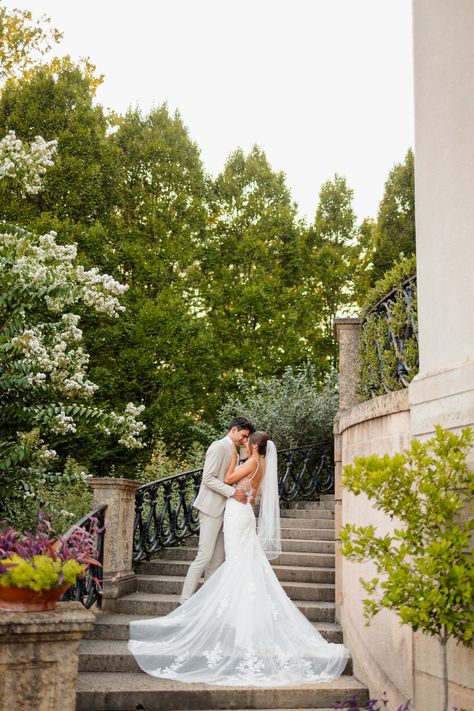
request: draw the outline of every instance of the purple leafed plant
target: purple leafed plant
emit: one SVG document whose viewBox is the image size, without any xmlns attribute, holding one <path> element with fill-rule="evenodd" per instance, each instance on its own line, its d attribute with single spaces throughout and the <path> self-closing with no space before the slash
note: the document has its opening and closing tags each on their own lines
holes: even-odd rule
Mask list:
<svg viewBox="0 0 474 711">
<path fill-rule="evenodd" d="M 0 574 L 5 573 L 12 564 L 1 563 L 14 553 L 26 560 L 30 560 L 38 555 L 44 555 L 60 561 L 75 560 L 81 563 L 100 565 L 96 559 L 98 554 L 95 541 L 97 533 L 101 532 L 97 519 L 92 519 L 92 526 L 90 531 L 77 527 L 71 532 L 67 538 L 56 534 L 52 528 L 50 519 L 40 513 L 36 532 L 21 532 L 12 528 L 4 521 L 0 522 Z"/>
<path fill-rule="evenodd" d="M 333 709 L 347 709 L 347 711 L 362 711 L 356 696 L 354 695 L 343 702 L 334 705 Z M 368 711 L 385 711 L 389 702 L 384 692 L 383 696 L 380 700 L 374 699 L 369 700 L 367 707 Z M 409 699 L 408 701 L 398 707 L 397 711 L 409 711 L 411 700 Z M 384 704 L 382 706 L 377 704 Z M 362 707 L 363 710 L 366 707 Z"/>
</svg>

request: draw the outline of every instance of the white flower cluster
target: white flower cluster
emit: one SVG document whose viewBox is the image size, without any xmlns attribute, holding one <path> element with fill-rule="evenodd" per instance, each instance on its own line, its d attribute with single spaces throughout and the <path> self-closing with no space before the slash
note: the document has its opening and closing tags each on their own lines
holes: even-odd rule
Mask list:
<svg viewBox="0 0 474 711">
<path fill-rule="evenodd" d="M 145 424 L 137 419 L 144 410 L 146 406 L 142 405 L 137 406 L 132 403 L 128 403 L 126 407 L 123 415 L 119 415 L 114 412 L 109 413 L 113 420 L 113 424 L 121 433 L 118 442 L 129 449 L 143 448 L 145 445 L 139 438 L 141 434 L 146 428 Z M 102 427 L 102 431 L 106 434 L 111 434 L 107 427 Z"/>
<path fill-rule="evenodd" d="M 48 167 L 54 165 L 52 158 L 57 150 L 57 140 L 46 141 L 41 136 L 37 136 L 28 146 L 16 137 L 15 131 L 9 131 L 5 137 L 0 141 L 0 179 L 10 178 L 16 181 L 20 188 L 22 195 L 40 193 L 42 186 L 42 179 Z"/>
<path fill-rule="evenodd" d="M 74 264 L 77 254 L 77 245 L 61 245 L 56 242 L 56 233 L 53 231 L 36 239 L 28 234 L 20 237 L 6 234 L 0 234 L 0 256 L 15 253 L 14 262 L 10 270 L 17 283 L 22 286 L 41 288 L 45 287 L 58 288 L 58 295 L 45 295 L 45 301 L 49 309 L 54 312 L 60 312 L 69 306 L 80 301 L 97 311 L 116 318 L 124 309 L 117 298 L 129 288 L 107 274 L 102 274 L 95 268 L 86 271 L 83 266 Z"/>
<path fill-rule="evenodd" d="M 73 418 L 67 415 L 63 412 L 62 412 L 57 415 L 55 415 L 51 424 L 51 428 L 54 432 L 63 434 L 74 433 L 76 432 L 76 425 Z"/>
<path fill-rule="evenodd" d="M 123 285 L 108 274 L 101 274 L 95 267 L 87 271 L 80 265 L 75 268 L 75 277 L 77 281 L 82 287 L 82 299 L 85 305 L 92 307 L 98 312 L 106 314 L 113 317 L 118 317 L 120 313 L 124 311 L 125 307 L 121 305 L 117 297 L 121 295 L 128 289 L 128 285 Z"/>
<path fill-rule="evenodd" d="M 35 372 L 29 375 L 29 385 L 42 387 L 48 384 L 54 385 L 56 391 L 69 399 L 74 399 L 78 396 L 90 397 L 99 387 L 86 378 L 86 370 L 89 360 L 89 355 L 79 346 L 74 347 L 82 338 L 82 331 L 76 327 L 80 316 L 70 313 L 62 314 L 61 320 L 55 323 L 46 324 L 42 323 L 23 331 L 12 338 L 11 342 L 25 357 L 20 363 Z M 63 432 L 73 432 L 72 423 L 65 429 L 65 420 L 55 422 L 55 430 Z"/>
</svg>

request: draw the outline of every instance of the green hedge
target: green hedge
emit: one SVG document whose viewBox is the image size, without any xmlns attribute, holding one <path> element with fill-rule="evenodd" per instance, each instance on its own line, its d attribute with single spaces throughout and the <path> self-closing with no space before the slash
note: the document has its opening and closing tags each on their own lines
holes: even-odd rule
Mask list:
<svg viewBox="0 0 474 711">
<path fill-rule="evenodd" d="M 416 262 L 415 255 L 402 260 L 384 275 L 369 293 L 361 314 L 362 323 L 360 348 L 361 368 L 361 395 L 364 400 L 406 387 L 418 371 L 416 277 L 410 283 L 412 298 L 408 305 L 403 294 L 403 286 L 416 273 Z M 388 302 L 389 313 L 378 303 L 393 291 Z M 407 371 L 400 376 L 401 360 L 406 365 Z"/>
</svg>

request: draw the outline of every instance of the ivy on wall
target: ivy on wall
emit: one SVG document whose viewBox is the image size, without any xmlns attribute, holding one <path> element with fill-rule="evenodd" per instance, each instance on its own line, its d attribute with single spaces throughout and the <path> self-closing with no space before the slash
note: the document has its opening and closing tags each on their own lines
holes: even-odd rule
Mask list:
<svg viewBox="0 0 474 711">
<path fill-rule="evenodd" d="M 414 255 L 401 261 L 385 274 L 368 294 L 361 316 L 362 321 L 360 339 L 361 379 L 361 395 L 364 400 L 407 387 L 418 371 L 418 343 L 416 269 L 416 259 Z"/>
</svg>

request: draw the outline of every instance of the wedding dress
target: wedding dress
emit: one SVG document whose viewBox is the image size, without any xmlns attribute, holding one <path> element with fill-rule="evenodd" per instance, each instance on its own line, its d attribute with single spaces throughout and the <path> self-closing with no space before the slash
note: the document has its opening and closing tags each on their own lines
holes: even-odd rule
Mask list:
<svg viewBox="0 0 474 711">
<path fill-rule="evenodd" d="M 165 617 L 149 620 L 139 620 L 130 623 L 131 637 L 129 647 L 141 669 L 152 676 L 187 682 L 196 682 L 217 685 L 270 687 L 330 681 L 340 676 L 346 665 L 348 652 L 343 645 L 328 643 L 291 601 L 280 584 L 265 554 L 272 546 L 262 546 L 262 536 L 257 536 L 255 515 L 251 503 L 243 504 L 230 497 L 225 507 L 224 522 L 225 562 L 189 600 Z M 245 478 L 236 485 L 251 494 L 251 479 Z M 274 547 L 269 557 L 279 553 Z"/>
</svg>

